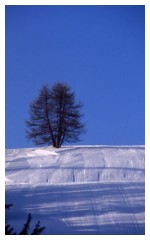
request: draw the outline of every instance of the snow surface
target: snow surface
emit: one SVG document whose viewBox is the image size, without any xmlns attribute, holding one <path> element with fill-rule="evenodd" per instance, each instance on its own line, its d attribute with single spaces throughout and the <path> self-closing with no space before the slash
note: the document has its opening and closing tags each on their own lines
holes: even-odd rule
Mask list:
<svg viewBox="0 0 150 240">
<path fill-rule="evenodd" d="M 110 235 L 115 234 L 144 234 L 145 230 L 145 191 L 144 186 L 145 176 L 145 151 L 144 146 L 71 146 L 58 149 L 50 147 L 23 149 L 10 149 L 6 150 L 6 203 L 14 203 L 10 211 L 6 210 L 6 219 L 13 225 L 15 229 L 20 230 L 25 221 L 28 213 L 32 213 L 33 221 L 34 225 L 39 219 L 42 226 L 47 226 L 42 234 L 53 234 L 57 235 L 70 234 L 89 234 L 106 234 Z"/>
</svg>

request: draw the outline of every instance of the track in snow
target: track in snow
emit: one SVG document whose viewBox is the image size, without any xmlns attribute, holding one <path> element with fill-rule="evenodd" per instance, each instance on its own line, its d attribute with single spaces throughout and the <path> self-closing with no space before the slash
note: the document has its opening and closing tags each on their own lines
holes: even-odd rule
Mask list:
<svg viewBox="0 0 150 240">
<path fill-rule="evenodd" d="M 18 231 L 21 227 L 21 221 L 23 224 L 27 211 L 33 214 L 33 221 L 40 219 L 41 223 L 46 226 L 45 234 L 91 234 L 97 235 L 98 234 L 132 234 L 139 235 L 144 234 L 144 183 L 90 183 L 88 184 L 51 185 L 43 186 L 38 186 L 34 188 L 27 187 L 8 187 L 6 194 L 6 201 L 15 203 L 11 211 L 7 212 L 6 216 L 12 224 L 14 226 L 18 225 Z"/>
</svg>

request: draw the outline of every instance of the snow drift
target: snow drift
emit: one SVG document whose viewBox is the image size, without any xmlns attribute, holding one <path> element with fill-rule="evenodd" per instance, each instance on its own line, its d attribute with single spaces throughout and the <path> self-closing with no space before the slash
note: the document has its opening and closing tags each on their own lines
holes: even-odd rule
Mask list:
<svg viewBox="0 0 150 240">
<path fill-rule="evenodd" d="M 21 184 L 26 183 L 30 184 L 61 183 L 69 183 L 73 182 L 78 183 L 84 182 L 119 181 L 144 181 L 144 147 L 70 147 L 62 148 L 57 150 L 53 148 L 47 147 L 46 148 L 24 149 L 6 150 L 6 182 L 17 183 Z"/>
<path fill-rule="evenodd" d="M 145 230 L 144 210 L 145 208 L 144 203 L 145 199 L 144 192 L 144 179 L 145 157 L 144 146 L 116 146 L 112 147 L 108 146 L 72 146 L 58 149 L 50 147 L 23 149 L 10 149 L 6 150 L 6 203 L 13 203 L 13 209 L 7 212 L 6 216 L 9 221 L 16 229 L 20 229 L 26 217 L 27 213 L 32 213 L 33 217 L 33 222 L 40 220 L 42 224 L 46 229 L 43 234 L 94 234 L 144 234 Z"/>
</svg>

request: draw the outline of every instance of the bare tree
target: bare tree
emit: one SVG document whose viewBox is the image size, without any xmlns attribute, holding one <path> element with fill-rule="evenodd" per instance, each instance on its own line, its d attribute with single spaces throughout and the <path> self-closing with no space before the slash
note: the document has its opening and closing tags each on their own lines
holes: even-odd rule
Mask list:
<svg viewBox="0 0 150 240">
<path fill-rule="evenodd" d="M 79 141 L 79 135 L 85 132 L 83 123 L 81 123 L 81 119 L 83 115 L 80 112 L 82 105 L 81 103 L 76 103 L 75 99 L 75 95 L 70 89 L 68 85 L 64 83 L 55 83 L 51 88 L 47 85 L 44 85 L 40 91 L 39 95 L 36 100 L 33 101 L 30 106 L 30 120 L 26 121 L 27 127 L 26 135 L 28 139 L 31 139 L 37 145 L 53 145 L 53 147 L 59 148 L 65 142 L 70 143 L 74 143 Z"/>
</svg>

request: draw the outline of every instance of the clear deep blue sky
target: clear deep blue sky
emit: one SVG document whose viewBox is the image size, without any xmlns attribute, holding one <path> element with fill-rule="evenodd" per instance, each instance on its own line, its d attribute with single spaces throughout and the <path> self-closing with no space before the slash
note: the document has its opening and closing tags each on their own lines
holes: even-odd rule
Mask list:
<svg viewBox="0 0 150 240">
<path fill-rule="evenodd" d="M 52 84 L 58 81 L 65 81 L 76 94 L 76 99 L 82 101 L 84 105 L 82 110 L 87 131 L 80 144 L 97 144 L 120 145 L 145 144 L 144 94 L 145 74 L 145 37 L 145 11 L 144 6 L 6 6 L 6 105 L 6 148 L 11 148 L 30 147 L 34 145 L 25 138 L 25 121 L 28 117 L 29 104 L 37 96 L 41 87 L 46 83 Z"/>
</svg>

